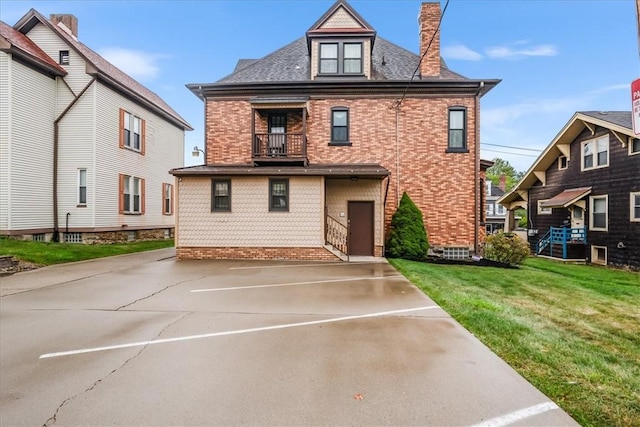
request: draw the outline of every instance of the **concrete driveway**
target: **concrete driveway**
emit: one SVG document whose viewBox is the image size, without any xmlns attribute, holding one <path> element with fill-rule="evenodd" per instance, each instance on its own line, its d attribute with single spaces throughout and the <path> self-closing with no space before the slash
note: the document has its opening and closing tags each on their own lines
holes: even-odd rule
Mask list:
<svg viewBox="0 0 640 427">
<path fill-rule="evenodd" d="M 0 278 L 0 425 L 372 425 L 489 426 L 508 425 L 570 426 L 578 424 L 503 362 L 386 262 L 333 263 L 236 261 L 175 261 L 172 249 L 51 267 Z"/>
</svg>

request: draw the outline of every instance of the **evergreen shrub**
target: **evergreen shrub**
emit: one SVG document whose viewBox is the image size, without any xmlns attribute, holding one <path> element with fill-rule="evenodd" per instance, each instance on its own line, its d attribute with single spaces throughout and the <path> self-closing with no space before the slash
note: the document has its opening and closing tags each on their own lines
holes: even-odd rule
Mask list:
<svg viewBox="0 0 640 427">
<path fill-rule="evenodd" d="M 429 247 L 427 235 L 423 220 L 422 213 L 405 192 L 402 197 L 398 207 L 392 218 L 391 225 L 390 236 L 387 243 L 387 256 L 394 258 L 398 258 L 410 260 L 421 261 L 426 259 Z"/>
</svg>

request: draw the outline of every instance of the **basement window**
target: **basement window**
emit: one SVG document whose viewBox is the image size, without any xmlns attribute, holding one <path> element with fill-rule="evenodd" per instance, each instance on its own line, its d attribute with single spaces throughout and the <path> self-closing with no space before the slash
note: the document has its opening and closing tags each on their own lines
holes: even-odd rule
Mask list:
<svg viewBox="0 0 640 427">
<path fill-rule="evenodd" d="M 469 259 L 469 247 L 444 247 L 443 250 L 443 258 L 447 259 L 458 260 Z"/>
<path fill-rule="evenodd" d="M 81 243 L 83 242 L 82 237 L 82 233 L 78 232 L 68 232 L 70 233 L 65 233 L 63 234 L 64 242 L 67 243 Z"/>
</svg>

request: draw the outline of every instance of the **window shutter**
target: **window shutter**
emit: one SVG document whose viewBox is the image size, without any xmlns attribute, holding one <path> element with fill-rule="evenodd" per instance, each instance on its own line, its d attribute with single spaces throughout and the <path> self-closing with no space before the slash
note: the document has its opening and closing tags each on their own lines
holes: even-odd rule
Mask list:
<svg viewBox="0 0 640 427">
<path fill-rule="evenodd" d="M 119 209 L 119 213 L 122 214 L 124 213 L 124 176 L 123 174 L 119 174 L 119 190 L 118 194 L 119 204 L 118 203 Z"/>
<path fill-rule="evenodd" d="M 120 148 L 124 148 L 124 124 L 125 112 L 123 109 L 119 109 L 119 146 Z"/>
<path fill-rule="evenodd" d="M 173 215 L 174 213 L 174 187 L 173 184 L 170 188 L 170 194 L 171 198 L 170 203 L 170 215 Z"/>
<path fill-rule="evenodd" d="M 141 200 L 140 213 L 143 214 L 145 213 L 145 180 L 141 178 L 140 179 L 140 189 L 141 195 L 140 193 Z"/>
<path fill-rule="evenodd" d="M 145 156 L 146 142 L 146 120 L 141 119 L 141 154 Z"/>
<path fill-rule="evenodd" d="M 166 183 L 162 183 L 162 187 L 161 206 L 161 211 L 163 215 L 167 215 L 167 212 L 165 212 L 165 197 L 167 184 Z"/>
</svg>

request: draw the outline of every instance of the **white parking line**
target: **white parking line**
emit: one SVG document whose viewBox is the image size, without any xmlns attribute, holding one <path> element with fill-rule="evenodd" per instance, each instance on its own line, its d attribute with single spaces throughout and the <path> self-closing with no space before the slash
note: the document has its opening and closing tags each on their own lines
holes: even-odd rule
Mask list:
<svg viewBox="0 0 640 427">
<path fill-rule="evenodd" d="M 551 402 L 546 402 L 541 404 L 536 405 L 485 421 L 481 423 L 473 425 L 472 427 L 500 427 L 509 425 L 521 420 L 552 410 L 560 408 L 555 403 Z"/>
<path fill-rule="evenodd" d="M 239 330 L 187 336 L 149 341 L 144 341 L 108 346 L 82 349 L 42 354 L 38 359 L 42 359 L 96 352 L 134 347 L 168 343 L 191 340 L 243 334 L 298 327 L 310 326 L 314 325 L 338 322 L 359 319 L 378 317 L 406 313 L 441 308 L 438 306 L 424 306 L 415 308 L 396 310 L 358 315 L 349 316 L 313 321 L 278 325 Z"/>
<path fill-rule="evenodd" d="M 196 289 L 189 291 L 193 293 L 236 290 L 251 289 L 263 288 L 278 287 L 293 286 L 313 284 L 354 281 L 367 280 L 375 280 L 399 278 L 405 277 L 401 275 L 397 275 L 393 276 L 369 277 L 334 279 L 330 280 L 314 281 L 290 283 L 277 284 L 234 287 L 219 288 L 201 289 Z"/>
</svg>

